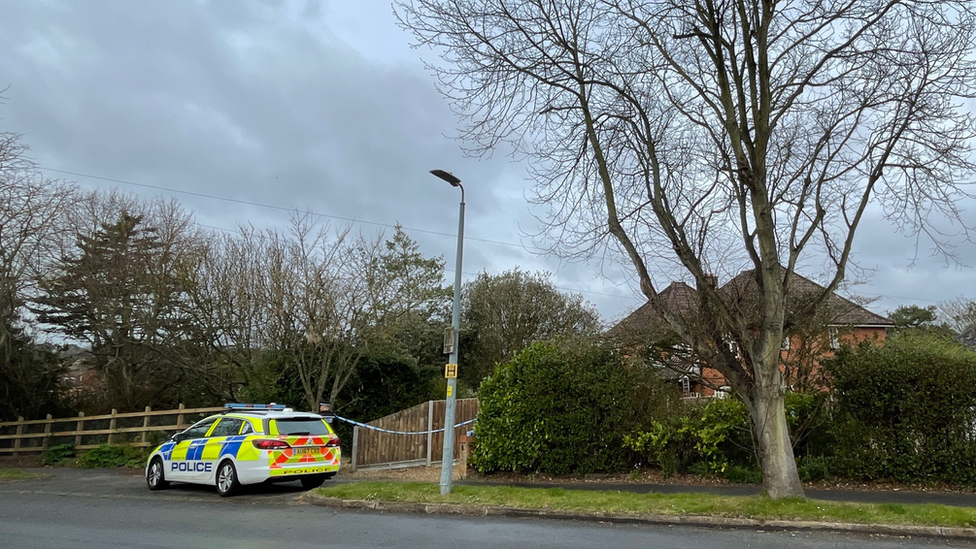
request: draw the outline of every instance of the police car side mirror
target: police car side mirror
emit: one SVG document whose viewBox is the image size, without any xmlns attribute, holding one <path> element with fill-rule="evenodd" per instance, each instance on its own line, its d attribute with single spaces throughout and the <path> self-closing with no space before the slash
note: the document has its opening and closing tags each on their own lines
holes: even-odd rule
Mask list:
<svg viewBox="0 0 976 549">
<path fill-rule="evenodd" d="M 178 432 L 180 433 L 176 433 L 169 439 L 172 441 L 176 443 L 178 443 L 185 439 L 183 432 Z"/>
</svg>

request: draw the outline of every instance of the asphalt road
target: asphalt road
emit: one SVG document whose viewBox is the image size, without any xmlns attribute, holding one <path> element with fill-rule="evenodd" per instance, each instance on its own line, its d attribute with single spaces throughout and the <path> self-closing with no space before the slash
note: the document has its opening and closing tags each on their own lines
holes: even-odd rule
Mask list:
<svg viewBox="0 0 976 549">
<path fill-rule="evenodd" d="M 42 480 L 0 483 L 0 546 L 6 549 L 121 548 L 312 548 L 419 547 L 435 549 L 460 548 L 571 548 L 614 547 L 721 549 L 766 548 L 863 548 L 874 549 L 963 546 L 958 542 L 799 532 L 768 532 L 742 529 L 728 530 L 492 517 L 431 516 L 349 512 L 301 504 L 295 500 L 303 491 L 296 483 L 262 487 L 233 498 L 219 498 L 213 488 L 181 485 L 150 494 L 140 476 L 120 471 L 58 469 L 53 476 Z"/>
</svg>

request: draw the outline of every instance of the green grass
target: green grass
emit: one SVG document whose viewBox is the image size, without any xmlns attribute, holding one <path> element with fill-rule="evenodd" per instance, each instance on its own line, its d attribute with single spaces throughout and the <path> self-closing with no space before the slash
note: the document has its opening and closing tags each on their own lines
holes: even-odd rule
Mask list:
<svg viewBox="0 0 976 549">
<path fill-rule="evenodd" d="M 0 469 L 0 482 L 4 481 L 19 480 L 29 480 L 43 477 L 43 474 L 14 469 Z"/>
<path fill-rule="evenodd" d="M 636 515 L 689 515 L 777 520 L 811 521 L 873 524 L 957 527 L 976 527 L 976 508 L 925 504 L 914 505 L 847 503 L 797 498 L 773 500 L 763 496 L 721 496 L 697 493 L 679 494 L 638 494 L 634 493 L 532 488 L 472 486 L 454 486 L 451 494 L 441 497 L 437 483 L 356 482 L 331 486 L 317 490 L 318 494 L 333 498 L 401 502 L 472 504 L 573 512 Z"/>
</svg>

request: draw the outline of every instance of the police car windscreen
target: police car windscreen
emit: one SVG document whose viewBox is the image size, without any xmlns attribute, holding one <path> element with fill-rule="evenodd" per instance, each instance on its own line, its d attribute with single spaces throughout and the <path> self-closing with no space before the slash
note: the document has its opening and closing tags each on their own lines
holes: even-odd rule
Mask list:
<svg viewBox="0 0 976 549">
<path fill-rule="evenodd" d="M 325 423 L 319 419 L 293 418 L 275 419 L 279 435 L 303 434 L 304 435 L 328 435 L 329 431 Z"/>
</svg>

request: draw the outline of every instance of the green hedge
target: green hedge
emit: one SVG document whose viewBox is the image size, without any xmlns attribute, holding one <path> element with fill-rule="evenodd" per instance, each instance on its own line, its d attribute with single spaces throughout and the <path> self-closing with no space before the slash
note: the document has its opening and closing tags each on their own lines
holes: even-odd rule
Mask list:
<svg viewBox="0 0 976 549">
<path fill-rule="evenodd" d="M 629 367 L 607 348 L 569 349 L 538 343 L 495 371 L 480 387 L 481 409 L 476 426 L 477 443 L 469 463 L 482 472 L 507 471 L 561 474 L 620 471 L 641 466 L 659 467 L 667 474 L 686 472 L 720 474 L 733 481 L 757 482 L 759 477 L 746 405 L 734 398 L 686 404 L 678 399 L 674 388 L 658 377 L 659 370 Z M 823 365 L 830 384 L 829 392 L 786 395 L 787 418 L 802 481 L 811 481 L 836 476 L 860 480 L 890 480 L 904 482 L 942 482 L 973 487 L 976 481 L 976 352 L 933 335 L 904 333 L 888 339 L 882 346 L 872 342 L 841 350 Z"/>
<path fill-rule="evenodd" d="M 836 438 L 831 466 L 833 471 L 849 478 L 872 480 L 888 479 L 907 482 L 936 481 L 969 485 L 976 483 L 976 353 L 946 339 L 930 336 L 905 334 L 890 339 L 882 346 L 867 344 L 851 349 L 843 349 L 825 366 L 832 380 L 832 395 L 835 400 L 833 433 Z"/>
<path fill-rule="evenodd" d="M 559 474 L 582 474 L 596 472 L 616 472 L 628 469 L 636 463 L 637 455 L 624 449 L 623 438 L 639 425 L 661 415 L 671 402 L 670 391 L 654 372 L 628 367 L 614 351 L 605 347 L 568 348 L 539 343 L 525 350 L 509 363 L 497 366 L 492 375 L 484 380 L 479 390 L 480 410 L 475 429 L 477 440 L 469 463 L 481 472 L 508 471 Z"/>
</svg>

